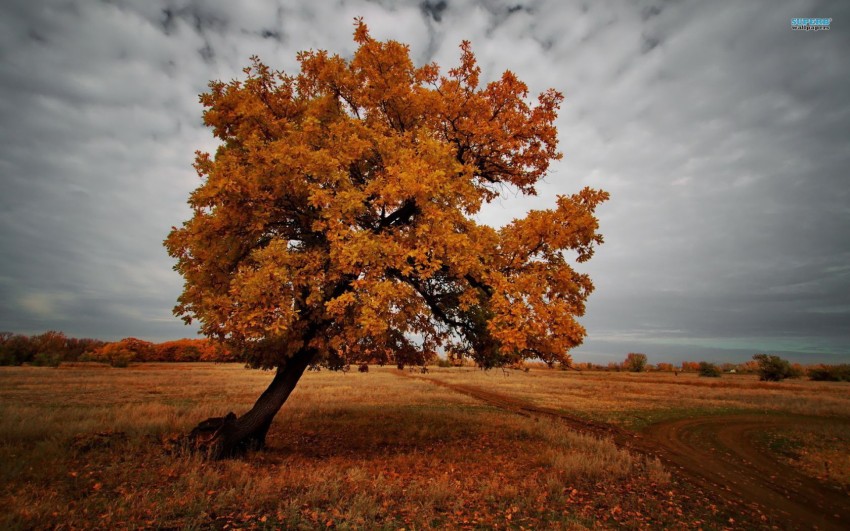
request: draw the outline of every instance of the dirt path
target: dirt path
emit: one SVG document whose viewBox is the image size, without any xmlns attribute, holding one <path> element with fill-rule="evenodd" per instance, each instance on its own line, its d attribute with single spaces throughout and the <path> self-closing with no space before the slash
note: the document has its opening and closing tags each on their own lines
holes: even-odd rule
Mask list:
<svg viewBox="0 0 850 531">
<path fill-rule="evenodd" d="M 690 475 L 696 475 L 724 490 L 725 498 L 730 496 L 756 506 L 778 522 L 787 522 L 795 528 L 850 529 L 850 499 L 846 494 L 812 478 L 779 461 L 756 442 L 756 436 L 768 430 L 789 428 L 841 420 L 798 416 L 770 416 L 746 414 L 683 419 L 656 424 L 649 427 L 645 433 L 645 441 L 659 450 L 664 459 Z"/>
<path fill-rule="evenodd" d="M 433 378 L 411 376 L 483 401 L 493 406 L 525 416 L 540 415 L 555 417 L 579 431 L 612 438 L 618 446 L 658 457 L 681 478 L 725 501 L 727 505 L 749 515 L 762 514 L 780 528 L 850 530 L 850 498 L 843 492 L 816 480 L 777 460 L 756 442 L 755 437 L 764 431 L 833 422 L 849 422 L 845 419 L 813 417 L 793 415 L 778 416 L 750 414 L 699 417 L 669 421 L 651 425 L 641 434 L 612 425 L 579 418 L 555 409 L 539 407 L 515 398 L 474 386 L 453 384 Z M 399 375 L 410 376 L 400 370 Z"/>
</svg>

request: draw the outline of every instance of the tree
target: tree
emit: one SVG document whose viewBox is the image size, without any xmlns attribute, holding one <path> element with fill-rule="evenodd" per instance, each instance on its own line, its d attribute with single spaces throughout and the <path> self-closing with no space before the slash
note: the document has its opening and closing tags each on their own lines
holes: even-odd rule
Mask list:
<svg viewBox="0 0 850 531">
<path fill-rule="evenodd" d="M 67 340 L 65 352 L 63 356 L 63 361 L 78 361 L 86 352 L 90 352 L 104 345 L 104 342 L 96 339 L 88 338 L 77 338 L 69 337 Z"/>
<path fill-rule="evenodd" d="M 68 338 L 63 332 L 51 330 L 30 338 L 37 347 L 37 354 L 41 354 L 43 359 L 47 358 L 53 360 L 49 365 L 54 364 L 58 366 L 66 349 L 68 342 Z"/>
<path fill-rule="evenodd" d="M 841 364 L 839 365 L 819 365 L 809 368 L 808 375 L 811 380 L 820 381 L 839 381 L 850 382 L 850 364 Z"/>
<path fill-rule="evenodd" d="M 127 367 L 132 361 L 145 361 L 150 360 L 154 357 L 155 347 L 153 343 L 131 337 L 127 337 L 117 342 L 107 343 L 100 346 L 87 353 L 84 357 L 84 361 L 94 361 L 108 363 L 115 367 Z"/>
<path fill-rule="evenodd" d="M 262 446 L 272 420 L 310 363 L 336 367 L 376 359 L 408 366 L 429 358 L 440 348 L 453 357 L 472 357 L 481 367 L 504 366 L 529 357 L 555 363 L 568 359 L 568 349 L 581 344 L 586 332 L 574 317 L 583 315 L 593 282 L 570 266 L 564 251 L 574 251 L 577 263 L 588 260 L 602 240 L 594 210 L 609 194 L 586 188 L 574 195 L 558 196 L 553 209 L 533 211 L 497 230 L 474 221 L 481 207 L 508 189 L 531 195 L 553 160 L 557 160 L 555 119 L 563 95 L 548 89 L 530 105 L 527 86 L 509 72 L 481 87 L 480 72 L 468 42 L 462 43 L 460 65 L 441 75 L 437 64 L 413 67 L 406 44 L 372 39 L 363 21 L 357 20 L 354 36 L 358 48 L 350 60 L 322 51 L 300 52 L 298 76 L 272 70 L 254 56 L 244 81 L 212 82 L 201 98 L 205 122 L 221 142 L 214 156 L 197 152 L 195 167 L 203 182 L 188 198 L 194 216 L 171 232 L 164 243 L 185 283 L 174 312 L 188 322 L 199 321 L 201 332 L 223 344 L 251 366 L 276 370 L 272 383 L 246 414 L 209 419 L 193 430 L 193 441 L 215 458 Z"/>
<path fill-rule="evenodd" d="M 18 334 L 13 334 L 9 332 L 0 333 L 0 364 L 5 365 L 20 365 L 24 363 L 32 361 L 38 352 L 38 344 L 30 337 Z"/>
<path fill-rule="evenodd" d="M 720 369 L 714 364 L 707 362 L 703 361 L 699 362 L 698 375 L 702 377 L 720 377 L 721 373 Z"/>
<path fill-rule="evenodd" d="M 758 369 L 759 379 L 763 381 L 780 381 L 789 378 L 797 378 L 801 376 L 801 372 L 794 370 L 788 361 L 776 355 L 761 354 L 757 354 L 752 357 L 758 364 Z"/>
<path fill-rule="evenodd" d="M 669 363 L 662 362 L 657 364 L 656 365 L 656 369 L 660 372 L 674 372 L 675 369 L 673 365 Z"/>
<path fill-rule="evenodd" d="M 130 362 L 139 360 L 137 352 L 129 349 L 126 343 L 123 341 L 108 343 L 87 354 L 84 358 L 85 361 L 93 361 L 110 364 L 111 366 L 124 368 L 129 366 Z"/>
<path fill-rule="evenodd" d="M 691 372 L 698 371 L 699 369 L 699 363 L 695 362 L 683 361 L 681 364 L 681 370 L 684 372 Z"/>
<path fill-rule="evenodd" d="M 628 353 L 623 363 L 624 370 L 632 372 L 643 372 L 647 364 L 647 358 L 646 354 L 640 353 Z"/>
</svg>

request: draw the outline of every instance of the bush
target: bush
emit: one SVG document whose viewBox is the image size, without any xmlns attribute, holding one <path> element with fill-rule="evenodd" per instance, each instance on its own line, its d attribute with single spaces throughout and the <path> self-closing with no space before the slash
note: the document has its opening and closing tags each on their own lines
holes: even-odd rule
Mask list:
<svg viewBox="0 0 850 531">
<path fill-rule="evenodd" d="M 134 353 L 127 351 L 123 351 L 113 355 L 109 360 L 110 366 L 118 368 L 125 368 L 129 366 L 130 362 L 134 359 L 135 355 Z"/>
<path fill-rule="evenodd" d="M 810 368 L 808 372 L 808 375 L 811 380 L 818 381 L 839 381 L 850 382 L 850 364 L 842 364 L 838 365 L 822 365 Z"/>
<path fill-rule="evenodd" d="M 792 368 L 791 364 L 786 360 L 775 355 L 757 354 L 752 357 L 758 364 L 757 372 L 761 381 L 780 381 L 789 378 L 797 378 L 802 375 L 799 369 Z"/>
<path fill-rule="evenodd" d="M 437 358 L 437 366 L 443 368 L 449 368 L 454 366 L 450 359 Z"/>
<path fill-rule="evenodd" d="M 623 363 L 623 368 L 628 371 L 635 372 L 643 372 L 647 364 L 647 358 L 646 354 L 640 353 L 629 353 Z"/>
<path fill-rule="evenodd" d="M 13 353 L 4 348 L 0 347 L 0 366 L 5 366 L 18 365 L 17 360 Z"/>
<path fill-rule="evenodd" d="M 62 358 L 61 354 L 54 352 L 38 352 L 34 357 L 32 363 L 35 366 L 42 366 L 57 367 L 61 364 Z"/>
<path fill-rule="evenodd" d="M 136 353 L 127 349 L 120 343 L 108 343 L 94 351 L 85 353 L 80 357 L 80 361 L 91 361 L 107 363 L 113 367 L 124 368 L 129 366 L 130 362 L 136 360 Z"/>
<path fill-rule="evenodd" d="M 702 377 L 720 377 L 721 373 L 720 369 L 714 364 L 703 361 L 699 363 L 698 371 L 698 375 Z"/>
<path fill-rule="evenodd" d="M 21 365 L 33 361 L 34 358 L 38 351 L 38 345 L 27 336 L 5 332 L 0 333 L 0 364 L 5 365 Z"/>
</svg>

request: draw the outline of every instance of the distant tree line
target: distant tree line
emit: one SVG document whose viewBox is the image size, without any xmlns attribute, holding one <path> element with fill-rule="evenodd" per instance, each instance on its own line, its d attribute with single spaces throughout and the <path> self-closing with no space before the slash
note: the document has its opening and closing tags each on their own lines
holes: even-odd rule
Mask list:
<svg viewBox="0 0 850 531">
<path fill-rule="evenodd" d="M 29 336 L 0 331 L 0 365 L 14 365 L 57 366 L 63 362 L 95 362 L 106 363 L 116 367 L 125 367 L 134 362 L 233 362 L 237 358 L 225 348 L 206 339 L 185 339 L 156 343 L 130 337 L 114 342 L 106 342 L 98 339 L 69 337 L 57 330 Z M 541 362 L 526 362 L 509 367 L 514 369 L 547 368 L 617 372 L 638 372 L 695 373 L 704 377 L 720 377 L 723 373 L 758 374 L 763 381 L 776 381 L 807 376 L 812 380 L 850 382 L 850 364 L 829 365 L 823 364 L 804 366 L 790 362 L 776 355 L 757 354 L 749 361 L 737 364 L 729 363 L 715 364 L 704 361 L 685 361 L 678 365 L 664 362 L 649 365 L 647 354 L 629 352 L 623 362 L 611 362 L 604 365 L 585 362 L 565 364 L 548 364 Z M 474 366 L 471 362 L 465 363 L 456 359 L 445 359 L 433 356 L 419 361 L 415 365 L 434 363 L 440 367 Z M 382 364 L 387 361 L 375 358 L 370 362 Z"/>
<path fill-rule="evenodd" d="M 158 343 L 150 342 L 130 337 L 114 342 L 107 342 L 97 339 L 68 337 L 63 332 L 49 331 L 44 333 L 29 336 L 7 332 L 0 332 L 0 365 L 16 365 L 29 364 L 39 366 L 57 366 L 63 362 L 77 362 L 90 361 L 106 363 L 115 366 L 126 366 L 132 362 L 159 362 L 232 361 L 233 357 L 227 350 L 205 339 L 183 339 Z"/>
<path fill-rule="evenodd" d="M 642 353 L 628 353 L 623 362 L 610 362 L 604 365 L 586 362 L 574 363 L 573 367 L 580 370 L 615 372 L 652 372 L 695 373 L 703 377 L 719 377 L 723 374 L 757 374 L 762 381 L 778 381 L 806 376 L 815 381 L 850 381 L 850 364 L 829 365 L 823 364 L 804 366 L 798 363 L 792 363 L 776 355 L 764 354 L 757 354 L 749 361 L 737 364 L 731 363 L 714 364 L 706 361 L 684 361 L 678 365 L 663 362 L 649 365 L 647 356 Z"/>
</svg>

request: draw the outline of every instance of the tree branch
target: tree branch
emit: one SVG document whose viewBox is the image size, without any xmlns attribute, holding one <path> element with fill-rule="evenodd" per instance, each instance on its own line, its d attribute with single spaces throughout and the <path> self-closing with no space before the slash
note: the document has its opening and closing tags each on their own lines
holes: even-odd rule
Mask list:
<svg viewBox="0 0 850 531">
<path fill-rule="evenodd" d="M 381 218 L 375 228 L 373 229 L 375 233 L 381 233 L 386 229 L 395 226 L 403 225 L 409 223 L 411 219 L 415 214 L 419 213 L 419 209 L 414 199 L 407 199 L 398 209 L 388 216 Z"/>
</svg>

